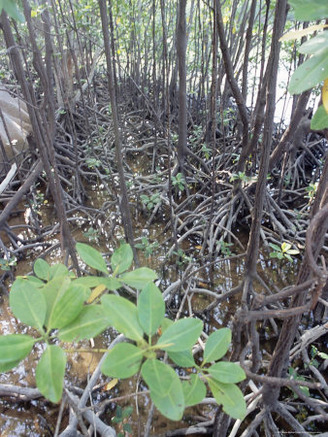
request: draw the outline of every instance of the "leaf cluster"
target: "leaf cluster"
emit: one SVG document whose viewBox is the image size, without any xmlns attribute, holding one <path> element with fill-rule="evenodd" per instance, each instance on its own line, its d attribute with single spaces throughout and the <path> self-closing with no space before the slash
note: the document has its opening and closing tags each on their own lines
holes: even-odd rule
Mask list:
<svg viewBox="0 0 328 437">
<path fill-rule="evenodd" d="M 153 282 L 156 278 L 155 272 L 145 266 L 129 271 L 133 261 L 132 248 L 127 244 L 122 244 L 111 256 L 111 272 L 103 256 L 94 248 L 79 242 L 76 247 L 80 257 L 85 264 L 105 276 L 86 276 L 77 278 L 62 264 L 51 265 L 39 258 L 34 265 L 35 276 L 20 277 L 14 282 L 10 295 L 10 307 L 15 317 L 38 332 L 38 336 L 18 334 L 0 336 L 0 370 L 4 372 L 14 367 L 30 353 L 35 343 L 41 341 L 46 345 L 36 369 L 36 384 L 42 394 L 53 402 L 58 402 L 62 395 L 66 364 L 66 353 L 62 347 L 62 342 L 74 343 L 83 339 L 89 339 L 98 335 L 110 326 L 124 335 L 127 341 L 116 345 L 108 351 L 101 368 L 102 373 L 113 378 L 129 378 L 139 372 L 149 388 L 152 401 L 161 413 L 172 420 L 181 420 L 185 407 L 200 403 L 206 395 L 206 383 L 225 412 L 235 418 L 242 419 L 246 413 L 246 405 L 242 393 L 236 384 L 246 377 L 241 367 L 234 363 L 219 360 L 227 353 L 231 340 L 231 331 L 227 328 L 216 330 L 208 336 L 200 366 L 196 364 L 191 350 L 202 333 L 203 322 L 195 318 L 185 318 L 173 322 L 165 317 L 165 303 L 160 290 Z M 120 296 L 117 291 L 124 284 L 141 290 L 136 304 Z M 188 380 L 181 382 L 175 367 L 186 367 L 191 374 Z M 167 354 L 168 360 L 163 360 L 163 353 Z M 107 293 L 111 290 L 117 294 Z"/>
</svg>

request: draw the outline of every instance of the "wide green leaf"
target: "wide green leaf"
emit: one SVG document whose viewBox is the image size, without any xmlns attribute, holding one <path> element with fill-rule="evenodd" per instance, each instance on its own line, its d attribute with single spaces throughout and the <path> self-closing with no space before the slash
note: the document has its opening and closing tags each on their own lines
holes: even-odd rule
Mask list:
<svg viewBox="0 0 328 437">
<path fill-rule="evenodd" d="M 138 320 L 137 309 L 136 305 L 126 299 L 119 296 L 113 295 L 106 295 L 101 297 L 101 301 L 105 313 L 108 318 L 108 324 L 110 324 L 118 331 L 124 334 L 126 337 L 137 341 L 142 339 L 144 334 Z"/>
<path fill-rule="evenodd" d="M 35 342 L 35 339 L 27 335 L 23 334 L 8 334 L 10 335 L 0 336 L 0 371 L 5 372 L 18 365 L 20 361 L 26 357 L 30 353 Z"/>
<path fill-rule="evenodd" d="M 154 334 L 161 325 L 165 315 L 165 304 L 163 299 L 162 294 L 158 287 L 154 283 L 149 283 L 141 292 L 139 296 L 137 306 L 138 314 L 138 318 L 141 326 L 146 334 L 150 336 Z"/>
<path fill-rule="evenodd" d="M 178 375 L 175 372 L 170 366 L 156 359 L 147 359 L 142 366 L 141 371 L 142 376 L 151 391 L 155 392 L 161 397 L 166 396 L 177 381 L 180 382 Z"/>
<path fill-rule="evenodd" d="M 49 280 L 50 270 L 50 266 L 46 261 L 41 258 L 38 258 L 35 262 L 33 268 L 35 275 L 39 278 L 47 281 Z"/>
<path fill-rule="evenodd" d="M 56 304 L 61 298 L 64 294 L 70 285 L 71 281 L 69 277 L 65 275 L 55 277 L 47 282 L 41 290 L 45 299 L 47 308 L 46 311 L 45 326 L 48 326 L 51 315 Z"/>
<path fill-rule="evenodd" d="M 122 274 L 119 279 L 126 284 L 136 288 L 138 289 L 142 289 L 150 282 L 154 281 L 157 277 L 156 273 L 152 270 L 146 267 L 142 267 L 126 273 Z"/>
<path fill-rule="evenodd" d="M 132 264 L 133 260 L 133 252 L 130 245 L 125 243 L 122 243 L 119 248 L 115 250 L 111 258 L 111 266 L 113 271 L 116 275 L 121 273 L 129 269 Z"/>
<path fill-rule="evenodd" d="M 328 4 L 326 0 L 289 0 L 289 4 L 293 7 L 296 20 L 305 21 L 309 21 L 323 19 L 328 16 Z"/>
<path fill-rule="evenodd" d="M 243 395 L 240 389 L 234 384 L 225 384 L 217 381 L 212 378 L 208 378 L 208 383 L 212 393 L 219 405 L 222 405 L 224 412 L 234 418 L 242 420 L 246 414 L 246 403 L 244 399 Z"/>
<path fill-rule="evenodd" d="M 46 349 L 43 353 L 37 366 L 35 375 L 37 387 L 44 396 L 52 402 L 56 403 L 60 401 L 62 394 L 66 363 L 66 354 L 58 345 L 48 345 Z"/>
<path fill-rule="evenodd" d="M 184 381 L 183 380 L 182 385 L 184 395 L 185 403 L 185 407 L 199 404 L 206 396 L 206 387 L 203 381 L 195 374 L 190 375 L 190 380 Z"/>
<path fill-rule="evenodd" d="M 109 325 L 108 318 L 104 312 L 103 307 L 100 305 L 94 304 L 96 305 L 91 305 L 85 306 L 77 317 L 73 322 L 58 331 L 58 337 L 63 341 L 69 341 L 67 342 L 78 341 L 84 339 L 89 339 L 95 337 L 105 330 Z"/>
<path fill-rule="evenodd" d="M 30 284 L 27 282 L 21 282 L 19 288 L 16 288 L 10 292 L 9 299 L 10 306 L 14 316 L 24 323 L 38 329 L 40 331 L 42 331 L 46 315 L 46 301 L 41 291 Z"/>
<path fill-rule="evenodd" d="M 90 267 L 94 269 L 102 272 L 108 275 L 108 271 L 106 263 L 104 259 L 100 253 L 94 248 L 86 244 L 82 243 L 77 243 L 76 245 L 76 249 L 79 255 L 84 262 Z"/>
<path fill-rule="evenodd" d="M 178 377 L 174 384 L 170 389 L 168 393 L 164 396 L 160 396 L 156 391 L 150 390 L 150 396 L 154 404 L 161 413 L 166 417 L 174 421 L 178 421 L 182 419 L 185 407 L 184 398 L 181 382 Z"/>
<path fill-rule="evenodd" d="M 102 284 L 106 286 L 106 288 L 110 291 L 114 291 L 122 287 L 122 283 L 115 278 L 111 277 L 86 276 L 84 277 L 80 277 L 74 280 L 74 284 L 79 284 L 92 288 Z"/>
<path fill-rule="evenodd" d="M 132 376 L 137 373 L 140 368 L 141 363 L 143 358 L 143 354 L 142 350 L 135 346 L 131 344 L 127 343 L 121 343 L 116 345 L 109 351 L 107 356 L 105 359 L 101 368 L 102 373 L 106 375 L 111 377 L 122 378 L 128 378 Z"/>
<path fill-rule="evenodd" d="M 52 279 L 59 276 L 67 276 L 69 275 L 69 271 L 67 267 L 63 264 L 61 263 L 57 263 L 52 265 L 51 264 L 49 275 L 50 273 L 50 279 Z"/>
<path fill-rule="evenodd" d="M 229 362 L 220 362 L 216 363 L 207 369 L 211 376 L 216 380 L 225 383 L 237 383 L 245 379 L 246 377 L 244 370 L 238 364 Z"/>
<path fill-rule="evenodd" d="M 181 367 L 191 367 L 195 366 L 195 363 L 194 358 L 190 349 L 188 350 L 176 352 L 168 351 L 168 355 L 171 360 L 176 364 Z"/>
<path fill-rule="evenodd" d="M 191 318 L 187 318 L 179 320 L 169 327 L 162 335 L 157 342 L 157 346 L 164 350 L 175 352 L 184 351 L 191 348 L 197 341 L 201 333 L 203 326 L 202 320 Z"/>
<path fill-rule="evenodd" d="M 302 92 L 312 88 L 322 81 L 328 77 L 328 49 L 326 49 L 308 59 L 302 64 L 301 64 L 293 74 L 291 78 L 288 90 L 292 94 L 301 94 Z"/>
<path fill-rule="evenodd" d="M 216 361 L 223 357 L 227 353 L 231 340 L 231 330 L 228 328 L 221 328 L 211 333 L 207 340 L 205 345 L 203 365 L 208 362 Z"/>
<path fill-rule="evenodd" d="M 313 116 L 313 117 L 311 121 L 311 129 L 314 130 L 322 130 L 328 128 L 328 115 L 323 105 L 320 105 L 319 107 Z"/>
<path fill-rule="evenodd" d="M 83 308 L 84 302 L 87 297 L 89 289 L 80 285 L 75 285 L 73 282 L 68 288 L 63 295 L 62 294 L 54 304 L 51 312 L 49 316 L 48 326 L 47 326 L 49 330 L 57 328 L 58 329 L 63 328 L 74 320 L 81 312 Z"/>
</svg>

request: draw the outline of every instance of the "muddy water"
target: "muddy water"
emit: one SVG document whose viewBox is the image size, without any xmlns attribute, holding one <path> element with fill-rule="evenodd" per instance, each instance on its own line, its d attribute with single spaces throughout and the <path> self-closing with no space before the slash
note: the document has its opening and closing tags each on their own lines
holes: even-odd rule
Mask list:
<svg viewBox="0 0 328 437">
<path fill-rule="evenodd" d="M 0 403 L 0 435 L 9 437 L 38 436 L 52 436 L 55 430 L 59 407 L 41 400 L 17 404 L 3 399 Z M 108 194 L 94 190 L 90 196 L 90 207 L 104 210 L 92 223 L 81 216 L 79 224 L 74 230 L 74 236 L 77 241 L 86 242 L 104 252 L 111 252 L 123 235 L 120 225 L 117 220 L 118 214 L 114 207 L 103 208 Z M 174 259 L 167 261 L 165 255 L 171 246 L 166 241 L 164 232 L 165 224 L 161 223 L 152 224 L 149 230 L 145 224 L 149 217 L 138 217 L 136 223 L 137 242 L 141 242 L 141 237 L 147 237 L 150 243 L 159 243 L 151 255 L 145 255 L 145 251 L 139 250 L 140 263 L 157 271 L 163 279 L 161 288 L 165 289 L 168 285 L 183 273 L 185 265 L 177 267 Z M 240 281 L 244 272 L 243 257 L 219 262 L 214 270 L 213 283 L 209 282 L 206 271 L 199 273 L 201 287 L 220 293 L 228 291 Z M 67 381 L 71 385 L 84 388 L 88 378 L 97 366 L 101 355 L 95 352 L 70 354 L 67 369 Z M 37 344 L 31 355 L 10 372 L 0 375 L 0 384 L 16 384 L 26 387 L 35 387 L 34 370 L 43 348 Z M 183 423 L 179 424 L 166 420 L 155 410 L 152 430 L 155 436 L 164 433 L 171 429 L 176 429 L 192 423 L 195 416 L 208 417 L 214 414 L 213 406 L 199 408 L 187 409 Z M 120 407 L 133 406 L 133 413 L 127 421 L 132 427 L 134 435 L 142 435 L 149 408 L 149 400 L 147 396 L 139 396 L 137 402 L 133 397 L 119 403 Z M 234 299 L 217 306 L 211 313 L 205 324 L 205 329 L 217 328 L 229 325 L 236 308 Z M 104 378 L 99 381 L 100 385 L 98 399 L 114 398 L 135 393 L 141 383 L 136 379 L 121 381 L 107 392 Z M 1 299 L 0 315 L 0 334 L 19 333 L 27 333 L 27 328 L 14 319 L 8 308 L 8 299 L 5 294 Z M 263 256 L 259 262 L 264 273 L 276 275 L 283 285 L 287 281 L 292 281 L 294 273 L 288 268 L 285 272 L 281 265 Z M 32 263 L 40 253 L 40 249 L 30 252 L 25 260 L 18 263 L 15 270 L 15 276 L 27 274 L 32 271 Z M 205 294 L 195 293 L 191 300 L 193 312 L 201 314 L 214 299 Z M 107 348 L 113 336 L 111 332 L 107 332 L 95 340 L 95 348 Z M 43 206 L 40 212 L 44 217 L 45 224 L 53 220 L 53 212 L 51 206 Z M 45 259 L 50 263 L 61 262 L 59 249 L 55 249 Z M 199 250 L 190 242 L 185 242 L 183 248 L 190 257 Z M 113 402 L 108 408 L 107 418 L 108 424 L 114 415 L 117 404 Z M 174 314 L 180 303 L 180 298 L 171 301 L 170 313 Z M 90 342 L 81 342 L 81 348 L 90 348 Z M 50 236 L 49 241 L 56 244 L 56 236 Z M 238 238 L 244 240 L 248 237 L 241 233 Z M 62 423 L 64 427 L 68 419 L 64 417 Z M 236 249 L 231 248 L 231 253 Z"/>
</svg>

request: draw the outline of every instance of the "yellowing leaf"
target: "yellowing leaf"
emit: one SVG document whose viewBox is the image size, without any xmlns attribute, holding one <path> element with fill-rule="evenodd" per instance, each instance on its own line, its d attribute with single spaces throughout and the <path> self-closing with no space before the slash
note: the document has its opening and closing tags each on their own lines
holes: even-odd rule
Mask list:
<svg viewBox="0 0 328 437">
<path fill-rule="evenodd" d="M 328 114 L 328 78 L 326 79 L 325 79 L 322 90 L 322 99 L 323 105 L 325 109 L 325 110 Z"/>
<path fill-rule="evenodd" d="M 109 391 L 117 385 L 118 381 L 118 379 L 117 378 L 113 378 L 110 382 L 105 385 L 104 389 L 105 391 Z"/>
<path fill-rule="evenodd" d="M 87 303 L 91 303 L 95 301 L 102 293 L 106 288 L 107 287 L 103 284 L 100 284 L 93 290 L 87 302 Z"/>
<path fill-rule="evenodd" d="M 118 56 L 121 52 L 121 50 L 119 48 L 117 51 Z"/>
<path fill-rule="evenodd" d="M 197 245 L 196 247 L 195 245 L 195 249 L 200 250 L 202 249 L 202 246 L 201 245 Z"/>
<path fill-rule="evenodd" d="M 289 41 L 294 39 L 298 39 L 313 33 L 313 32 L 317 31 L 322 30 L 327 27 L 328 27 L 328 25 L 320 24 L 316 25 L 312 25 L 305 29 L 301 29 L 296 31 L 291 31 L 282 36 L 279 41 L 281 42 L 285 41 Z"/>
</svg>

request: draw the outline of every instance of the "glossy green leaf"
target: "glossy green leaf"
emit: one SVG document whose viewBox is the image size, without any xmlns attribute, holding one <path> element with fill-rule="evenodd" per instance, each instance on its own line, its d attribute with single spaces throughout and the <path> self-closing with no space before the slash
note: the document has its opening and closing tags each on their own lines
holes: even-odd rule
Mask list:
<svg viewBox="0 0 328 437">
<path fill-rule="evenodd" d="M 292 94 L 301 94 L 302 92 L 312 88 L 322 81 L 328 77 L 328 49 L 326 49 L 308 59 L 302 64 L 301 64 L 293 74 L 291 78 L 288 90 Z"/>
<path fill-rule="evenodd" d="M 93 305 L 84 306 L 82 310 L 79 315 L 75 318 L 73 322 L 63 328 L 59 330 L 58 337 L 63 341 L 69 341 L 67 342 L 78 341 L 84 339 L 89 339 L 95 337 L 105 330 L 109 325 L 108 318 L 104 312 L 103 307 L 97 304 Z"/>
<path fill-rule="evenodd" d="M 163 299 L 162 294 L 158 287 L 154 283 L 149 283 L 141 292 L 139 296 L 137 305 L 138 315 L 139 322 L 143 329 L 146 334 L 150 336 L 154 334 L 161 325 L 165 315 L 165 304 Z"/>
<path fill-rule="evenodd" d="M 161 349 L 174 352 L 183 351 L 190 348 L 195 344 L 199 337 L 203 328 L 203 324 L 201 320 L 197 319 L 189 318 L 179 320 L 169 327 L 162 335 L 158 340 L 157 344 Z"/>
<path fill-rule="evenodd" d="M 299 52 L 305 54 L 314 54 L 318 52 L 327 48 L 328 44 L 328 32 L 325 31 L 320 33 L 316 36 L 310 39 L 301 45 L 299 49 Z"/>
<path fill-rule="evenodd" d="M 90 267 L 103 273 L 108 274 L 108 271 L 106 263 L 102 255 L 94 248 L 86 244 L 82 243 L 77 243 L 76 245 L 76 249 L 79 255 L 84 262 Z"/>
<path fill-rule="evenodd" d="M 5 372 L 18 365 L 20 361 L 26 357 L 30 353 L 35 342 L 35 339 L 27 335 L 21 334 L 10 334 L 8 335 L 0 336 L 0 371 Z"/>
<path fill-rule="evenodd" d="M 169 391 L 165 396 L 160 396 L 157 392 L 150 390 L 150 396 L 154 404 L 161 414 L 173 421 L 178 421 L 182 419 L 185 407 L 184 398 L 181 382 L 178 377 L 173 386 L 172 385 Z"/>
<path fill-rule="evenodd" d="M 66 291 L 55 302 L 52 308 L 52 310 L 49 316 L 48 326 L 47 326 L 49 330 L 57 328 L 59 329 L 64 327 L 70 323 L 79 315 L 82 310 L 88 293 L 88 289 L 80 285 L 70 284 Z"/>
<path fill-rule="evenodd" d="M 132 264 L 133 260 L 133 253 L 130 245 L 125 243 L 121 244 L 119 248 L 115 250 L 111 258 L 111 266 L 113 271 L 116 275 L 121 273 L 129 269 Z"/>
<path fill-rule="evenodd" d="M 47 326 L 49 325 L 49 321 L 54 307 L 64 294 L 70 285 L 71 283 L 70 279 L 67 275 L 55 277 L 47 282 L 42 289 L 43 295 L 46 301 L 46 316 L 44 324 Z"/>
<path fill-rule="evenodd" d="M 188 350 L 176 352 L 168 351 L 168 355 L 171 360 L 176 364 L 181 367 L 191 367 L 195 366 L 195 363 L 194 358 L 190 349 Z"/>
<path fill-rule="evenodd" d="M 126 284 L 136 288 L 138 289 L 142 289 L 150 282 L 154 281 L 157 277 L 156 273 L 152 270 L 146 267 L 142 267 L 126 273 L 122 274 L 119 279 Z"/>
<path fill-rule="evenodd" d="M 242 420 L 246 414 L 246 403 L 244 399 L 243 395 L 240 389 L 234 384 L 225 384 L 217 381 L 211 378 L 208 378 L 208 383 L 214 397 L 219 405 L 222 405 L 224 412 L 234 418 Z"/>
<path fill-rule="evenodd" d="M 137 341 L 142 339 L 144 334 L 138 320 L 137 309 L 136 305 L 126 299 L 119 296 L 113 295 L 106 295 L 101 297 L 101 302 L 105 313 L 108 318 L 108 324 L 110 324 L 118 331 L 124 334 L 126 337 Z"/>
<path fill-rule="evenodd" d="M 21 322 L 36 328 L 41 331 L 43 330 L 43 325 L 45 320 L 47 308 L 46 307 L 46 301 L 42 292 L 34 287 L 26 281 L 21 283 L 19 287 L 11 291 L 9 297 L 9 301 L 11 309 L 15 317 L 19 319 Z"/>
<path fill-rule="evenodd" d="M 38 258 L 35 262 L 33 268 L 35 275 L 39 278 L 47 281 L 49 280 L 50 270 L 50 266 L 46 261 L 41 258 Z"/>
<path fill-rule="evenodd" d="M 131 344 L 127 343 L 121 343 L 116 345 L 109 351 L 107 356 L 105 359 L 101 368 L 102 373 L 108 376 L 118 378 L 128 378 L 132 376 L 138 372 L 143 358 L 143 354 L 142 350 L 135 346 Z"/>
<path fill-rule="evenodd" d="M 317 110 L 314 115 L 311 121 L 311 129 L 314 130 L 322 130 L 328 128 L 328 115 L 323 105 L 321 105 Z"/>
<path fill-rule="evenodd" d="M 142 376 L 145 381 L 150 389 L 155 392 L 160 396 L 165 396 L 170 392 L 171 388 L 176 382 L 177 380 L 180 381 L 177 375 L 173 369 L 168 365 L 156 359 L 147 359 L 142 366 L 141 371 Z"/>
<path fill-rule="evenodd" d="M 195 374 L 190 375 L 190 380 L 182 382 L 182 386 L 184 395 L 185 403 L 185 407 L 199 404 L 206 396 L 206 387 L 203 381 Z"/>
<path fill-rule="evenodd" d="M 86 277 L 80 277 L 74 280 L 74 284 L 79 284 L 92 288 L 102 284 L 106 286 L 106 288 L 110 291 L 114 291 L 122 287 L 122 283 L 115 278 L 111 277 L 84 276 Z"/>
<path fill-rule="evenodd" d="M 231 330 L 228 328 L 221 328 L 211 333 L 206 342 L 205 346 L 204 355 L 204 359 L 203 364 L 214 361 L 218 360 L 224 356 L 227 352 L 231 341 Z"/>
<path fill-rule="evenodd" d="M 326 18 L 328 15 L 328 5 L 326 0 L 289 0 L 289 4 L 293 7 L 296 20 L 305 21 L 309 21 Z"/>
<path fill-rule="evenodd" d="M 46 349 L 43 353 L 37 366 L 35 375 L 37 387 L 42 394 L 52 402 L 56 403 L 60 401 L 62 394 L 65 373 L 66 361 L 66 354 L 58 345 L 48 345 Z"/>
<path fill-rule="evenodd" d="M 211 376 L 218 381 L 225 383 L 237 383 L 245 379 L 246 377 L 244 370 L 238 364 L 229 362 L 218 362 L 213 365 L 207 369 Z"/>
</svg>

